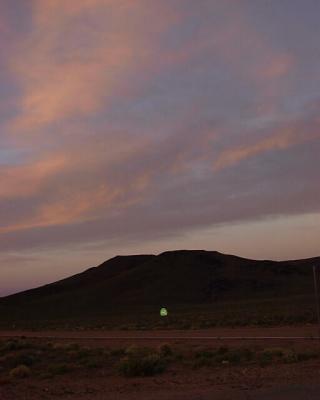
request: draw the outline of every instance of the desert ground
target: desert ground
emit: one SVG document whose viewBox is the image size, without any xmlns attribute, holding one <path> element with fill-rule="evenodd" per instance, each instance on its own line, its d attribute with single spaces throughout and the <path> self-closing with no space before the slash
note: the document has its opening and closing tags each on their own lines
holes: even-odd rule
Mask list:
<svg viewBox="0 0 320 400">
<path fill-rule="evenodd" d="M 207 400 L 212 399 L 225 400 L 266 399 L 293 400 L 307 399 L 311 400 L 320 398 L 320 341 L 317 337 L 317 326 L 307 326 L 260 328 L 254 327 L 180 331 L 6 331 L 0 331 L 0 400 L 80 399 L 111 400 L 163 400 Z M 132 357 L 140 362 L 142 357 L 151 356 L 165 359 L 166 368 L 144 376 L 139 373 L 122 373 L 118 366 Z M 21 364 L 28 363 L 26 376 L 13 373 L 14 362 Z"/>
</svg>

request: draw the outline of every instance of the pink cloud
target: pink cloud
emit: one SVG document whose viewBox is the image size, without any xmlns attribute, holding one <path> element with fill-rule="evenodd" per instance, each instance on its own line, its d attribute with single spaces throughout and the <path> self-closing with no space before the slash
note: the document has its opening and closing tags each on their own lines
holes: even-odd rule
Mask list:
<svg viewBox="0 0 320 400">
<path fill-rule="evenodd" d="M 11 60 L 11 69 L 22 89 L 22 95 L 20 105 L 20 113 L 14 121 L 12 127 L 19 132 L 33 131 L 71 117 L 79 117 L 93 114 L 111 101 L 116 96 L 130 91 L 128 77 L 140 68 L 147 69 L 153 55 L 154 45 L 144 31 L 149 29 L 152 35 L 156 35 L 172 22 L 165 6 L 150 4 L 144 0 L 133 3 L 127 0 L 119 5 L 118 1 L 86 0 L 71 0 L 67 2 L 59 1 L 45 0 L 34 2 L 32 32 L 21 42 L 16 53 Z"/>
<path fill-rule="evenodd" d="M 24 165 L 18 166 L 4 167 L 0 168 L 0 177 L 2 183 L 0 189 L 0 199 L 12 199 L 16 197 L 25 197 L 32 196 L 39 191 L 44 184 L 51 178 L 61 172 L 67 166 L 67 159 L 63 156 L 59 155 L 55 155 L 48 158 L 44 158 L 38 161 Z"/>
<path fill-rule="evenodd" d="M 311 141 L 315 140 L 320 138 L 319 127 L 319 119 L 316 117 L 310 117 L 310 121 L 294 121 L 273 131 L 268 132 L 268 136 L 259 141 L 248 143 L 223 150 L 218 156 L 214 162 L 214 170 L 217 171 L 223 168 L 230 167 L 236 165 L 243 160 L 271 151 L 278 150 L 285 150 L 291 147 Z M 311 126 L 307 126 L 311 121 Z"/>
</svg>

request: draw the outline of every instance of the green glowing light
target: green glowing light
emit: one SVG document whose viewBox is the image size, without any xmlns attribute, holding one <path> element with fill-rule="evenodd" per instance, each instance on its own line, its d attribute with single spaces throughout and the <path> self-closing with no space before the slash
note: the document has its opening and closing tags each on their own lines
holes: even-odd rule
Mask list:
<svg viewBox="0 0 320 400">
<path fill-rule="evenodd" d="M 161 308 L 160 311 L 160 316 L 163 317 L 167 316 L 168 314 L 168 312 L 166 308 Z"/>
</svg>

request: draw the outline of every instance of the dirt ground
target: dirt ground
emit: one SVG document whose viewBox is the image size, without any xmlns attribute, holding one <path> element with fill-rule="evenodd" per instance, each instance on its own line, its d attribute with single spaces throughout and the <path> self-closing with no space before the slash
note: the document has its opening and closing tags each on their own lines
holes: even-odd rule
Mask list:
<svg viewBox="0 0 320 400">
<path fill-rule="evenodd" d="M 315 400 L 320 398 L 320 362 L 307 362 L 302 364 L 277 367 L 272 366 L 263 368 L 234 368 L 204 369 L 188 372 L 182 370 L 172 369 L 157 377 L 127 378 L 108 375 L 105 371 L 98 371 L 95 375 L 73 374 L 54 378 L 50 380 L 30 380 L 8 385 L 0 386 L 0 400 L 36 400 L 45 399 L 114 400 L 148 400 L 152 399 L 159 400 L 210 400 L 214 399 L 221 400 L 269 399 L 290 400 Z"/>
<path fill-rule="evenodd" d="M 262 366 L 254 365 L 206 367 L 199 369 L 184 368 L 183 365 L 173 365 L 163 374 L 152 377 L 127 378 L 118 376 L 108 369 L 73 371 L 65 375 L 55 376 L 49 379 L 38 379 L 33 377 L 23 380 L 0 384 L 0 400 L 47 400 L 51 399 L 80 400 L 211 400 L 268 400 L 315 400 L 320 398 L 320 358 L 297 363 Z M 60 343 L 77 343 L 88 346 L 105 346 L 109 348 L 129 345 L 158 346 L 164 343 L 176 346 L 216 346 L 221 344 L 231 346 L 278 346 L 299 349 L 319 349 L 320 341 L 313 338 L 318 334 L 315 326 L 304 326 L 302 327 L 212 329 L 203 331 L 126 331 L 54 332 L 0 332 L 0 337 L 15 337 L 24 336 L 36 341 L 49 340 Z M 210 339 L 210 337 L 232 337 L 249 336 L 262 338 L 249 340 L 233 339 Z M 306 339 L 282 339 L 286 336 L 295 337 L 306 337 Z M 278 338 L 265 339 L 270 336 Z"/>
<path fill-rule="evenodd" d="M 0 331 L 0 338 L 25 337 L 44 341 L 53 340 L 57 340 L 63 343 L 77 343 L 87 346 L 100 346 L 115 347 L 135 345 L 152 346 L 157 346 L 165 343 L 173 345 L 194 345 L 213 346 L 224 345 L 228 346 L 251 345 L 258 344 L 262 346 L 284 346 L 304 349 L 312 344 L 316 346 L 320 343 L 317 326 L 309 325 L 305 326 L 268 327 L 264 328 L 254 327 L 228 328 L 218 328 L 202 330 L 183 330 L 125 331 L 14 331 Z M 244 339 L 249 337 L 253 339 Z"/>
<path fill-rule="evenodd" d="M 105 331 L 101 330 L 65 331 L 59 330 L 47 331 L 43 330 L 35 331 L 11 330 L 13 331 L 0 330 L 0 337 L 19 337 L 23 336 L 31 338 L 50 338 L 76 341 L 104 345 L 135 344 L 143 343 L 144 345 L 155 344 L 165 341 L 169 343 L 181 342 L 186 343 L 200 342 L 204 344 L 216 343 L 222 341 L 227 344 L 233 344 L 243 342 L 245 338 L 255 338 L 250 341 L 258 340 L 261 343 L 270 341 L 282 343 L 297 343 L 301 337 L 309 341 L 318 337 L 319 333 L 318 327 L 314 325 L 304 325 L 302 326 L 262 327 L 216 328 L 201 330 L 137 330 L 123 331 L 113 330 Z"/>
</svg>

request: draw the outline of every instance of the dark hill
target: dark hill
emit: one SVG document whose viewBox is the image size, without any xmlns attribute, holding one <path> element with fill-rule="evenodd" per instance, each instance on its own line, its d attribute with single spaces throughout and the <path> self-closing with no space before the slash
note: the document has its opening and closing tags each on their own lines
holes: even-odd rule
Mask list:
<svg viewBox="0 0 320 400">
<path fill-rule="evenodd" d="M 283 296 L 296 296 L 312 292 L 312 266 L 320 262 L 320 258 L 280 262 L 251 260 L 221 253 L 197 250 L 184 250 L 163 253 L 157 256 L 153 255 L 118 256 L 107 261 L 97 267 L 91 268 L 81 273 L 48 285 L 9 296 L 0 299 L 0 311 L 2 315 L 29 316 L 37 318 L 84 317 L 99 314 L 107 314 L 120 310 L 124 312 L 134 307 L 152 307 L 156 309 L 163 305 L 201 305 L 231 301 L 267 298 L 275 298 Z"/>
</svg>

